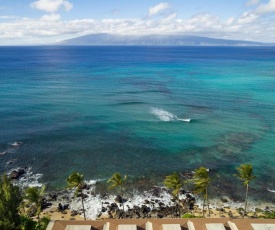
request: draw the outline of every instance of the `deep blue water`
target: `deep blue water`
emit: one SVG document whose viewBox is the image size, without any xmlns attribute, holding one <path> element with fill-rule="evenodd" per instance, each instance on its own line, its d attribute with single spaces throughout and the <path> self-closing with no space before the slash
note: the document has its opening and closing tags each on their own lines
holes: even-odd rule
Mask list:
<svg viewBox="0 0 275 230">
<path fill-rule="evenodd" d="M 76 170 L 84 174 L 87 179 L 105 179 L 117 171 L 127 174 L 133 178 L 141 176 L 155 177 L 157 182 L 161 182 L 163 176 L 174 171 L 183 172 L 193 170 L 201 166 L 209 167 L 214 174 L 219 173 L 221 177 L 212 186 L 219 186 L 220 193 L 238 196 L 243 190 L 242 184 L 233 177 L 237 165 L 244 163 L 252 163 L 258 178 L 252 184 L 251 193 L 262 199 L 273 199 L 267 188 L 275 190 L 275 47 L 63 47 L 0 47 L 0 152 L 8 152 L 0 158 L 0 172 L 16 167 L 32 166 L 34 172 L 43 173 L 43 182 L 48 183 L 50 187 L 65 187 L 65 180 L 70 173 Z M 19 147 L 10 146 L 15 140 L 24 143 Z M 5 163 L 14 158 L 14 163 L 9 166 Z M 178 119 L 190 119 L 190 123 Z"/>
</svg>

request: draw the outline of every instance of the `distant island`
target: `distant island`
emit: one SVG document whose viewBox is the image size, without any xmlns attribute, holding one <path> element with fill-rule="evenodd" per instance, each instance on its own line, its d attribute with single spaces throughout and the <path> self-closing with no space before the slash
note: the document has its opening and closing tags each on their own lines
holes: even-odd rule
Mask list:
<svg viewBox="0 0 275 230">
<path fill-rule="evenodd" d="M 91 34 L 75 38 L 62 41 L 54 44 L 57 45 L 64 45 L 87 46 L 103 46 L 107 45 L 128 46 L 274 46 L 275 44 L 267 43 L 254 42 L 250 41 L 234 40 L 220 39 L 205 37 L 186 35 L 140 35 L 142 36 L 134 35 L 118 35 L 103 33 L 98 34 Z"/>
</svg>

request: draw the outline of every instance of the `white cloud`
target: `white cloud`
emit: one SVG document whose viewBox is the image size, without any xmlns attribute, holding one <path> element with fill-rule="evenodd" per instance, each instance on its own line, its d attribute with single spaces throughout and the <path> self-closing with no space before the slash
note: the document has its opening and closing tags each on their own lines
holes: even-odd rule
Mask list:
<svg viewBox="0 0 275 230">
<path fill-rule="evenodd" d="M 179 18 L 176 12 L 168 14 L 163 17 L 132 18 L 112 19 L 109 18 L 100 20 L 93 19 L 71 20 L 62 20 L 59 14 L 53 13 L 44 15 L 40 19 L 30 18 L 16 18 L 9 20 L 3 20 L 0 24 L 0 43 L 10 44 L 16 41 L 21 44 L 29 42 L 44 43 L 44 44 L 92 33 L 105 33 L 129 35 L 158 34 L 185 34 L 205 36 L 220 38 L 274 42 L 275 32 L 275 20 L 265 20 L 267 16 L 262 19 L 260 15 L 256 14 L 255 11 L 242 13 L 239 17 L 232 17 L 225 19 L 209 14 L 198 14 L 188 18 Z"/>
<path fill-rule="evenodd" d="M 235 19 L 234 17 L 231 17 L 229 18 L 225 21 L 226 25 L 232 25 L 234 23 Z"/>
<path fill-rule="evenodd" d="M 245 5 L 249 7 L 249 6 L 253 6 L 259 4 L 260 0 L 248 0 Z"/>
<path fill-rule="evenodd" d="M 154 6 L 149 8 L 149 16 L 152 16 L 158 14 L 159 12 L 164 10 L 168 8 L 169 6 L 169 4 L 167 3 L 160 3 Z"/>
<path fill-rule="evenodd" d="M 259 14 L 264 14 L 271 13 L 275 12 L 275 0 L 269 0 L 269 2 L 264 4 L 259 5 L 257 9 L 254 11 Z"/>
<path fill-rule="evenodd" d="M 169 21 L 173 20 L 177 17 L 177 13 L 175 12 L 173 13 L 172 13 L 165 17 L 162 21 Z"/>
<path fill-rule="evenodd" d="M 19 18 L 17 16 L 0 16 L 0 19 L 12 19 Z"/>
<path fill-rule="evenodd" d="M 253 22 L 258 19 L 259 16 L 256 14 L 252 12 L 245 12 L 238 18 L 237 23 L 242 24 L 248 24 Z"/>
<path fill-rule="evenodd" d="M 51 12 L 55 12 L 62 8 L 66 11 L 68 11 L 72 9 L 73 7 L 72 3 L 66 0 L 39 0 L 30 4 L 31 7 L 42 11 Z"/>
<path fill-rule="evenodd" d="M 51 13 L 53 14 L 48 14 L 41 17 L 40 20 L 43 21 L 49 21 L 53 22 L 58 21 L 62 18 L 61 17 L 59 14 L 57 14 Z"/>
</svg>

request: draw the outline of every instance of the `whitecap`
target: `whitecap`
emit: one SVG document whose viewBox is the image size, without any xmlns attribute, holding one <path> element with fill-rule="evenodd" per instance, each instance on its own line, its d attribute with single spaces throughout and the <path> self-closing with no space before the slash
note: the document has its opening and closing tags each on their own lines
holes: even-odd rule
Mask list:
<svg viewBox="0 0 275 230">
<path fill-rule="evenodd" d="M 11 143 L 11 146 L 14 147 L 18 147 L 22 145 L 23 143 L 19 141 L 15 141 Z"/>
<path fill-rule="evenodd" d="M 4 151 L 2 152 L 0 152 L 0 156 L 3 156 L 8 152 Z"/>
<path fill-rule="evenodd" d="M 275 190 L 267 189 L 269 192 L 275 193 Z"/>
<path fill-rule="evenodd" d="M 44 184 L 39 182 L 43 175 L 44 174 L 34 173 L 31 171 L 31 167 L 27 167 L 29 168 L 25 168 L 25 174 L 22 175 L 18 180 L 14 180 L 13 183 L 21 188 L 34 187 L 42 187 L 43 185 Z M 13 169 L 9 172 L 11 172 L 15 169 Z"/>
<path fill-rule="evenodd" d="M 186 122 L 190 122 L 192 120 L 190 118 L 184 119 L 182 119 L 178 118 L 178 120 Z"/>
<path fill-rule="evenodd" d="M 165 121 L 178 121 L 189 122 L 192 120 L 189 118 L 179 118 L 175 115 L 174 114 L 169 112 L 165 110 L 160 108 L 156 108 L 152 107 L 150 113 L 157 116 L 160 120 Z"/>
<path fill-rule="evenodd" d="M 177 116 L 165 110 L 158 108 L 151 108 L 151 114 L 156 115 L 160 120 L 165 121 L 169 121 L 178 120 Z"/>
</svg>

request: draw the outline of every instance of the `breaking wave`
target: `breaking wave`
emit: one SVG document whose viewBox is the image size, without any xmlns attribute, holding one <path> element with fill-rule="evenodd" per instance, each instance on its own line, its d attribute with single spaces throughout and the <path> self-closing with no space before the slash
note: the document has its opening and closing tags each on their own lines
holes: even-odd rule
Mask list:
<svg viewBox="0 0 275 230">
<path fill-rule="evenodd" d="M 23 170 L 25 170 L 25 172 L 18 180 L 14 180 L 13 183 L 14 184 L 18 186 L 23 189 L 29 187 L 41 187 L 44 185 L 38 181 L 42 178 L 43 174 L 35 173 L 33 172 L 31 167 L 27 167 Z M 7 174 L 9 174 L 14 170 L 19 170 L 17 169 L 13 169 Z"/>
<path fill-rule="evenodd" d="M 150 111 L 150 113 L 156 116 L 162 121 L 178 121 L 189 122 L 192 120 L 189 118 L 179 118 L 175 115 L 165 110 L 158 108 L 156 108 L 152 107 Z"/>
</svg>

